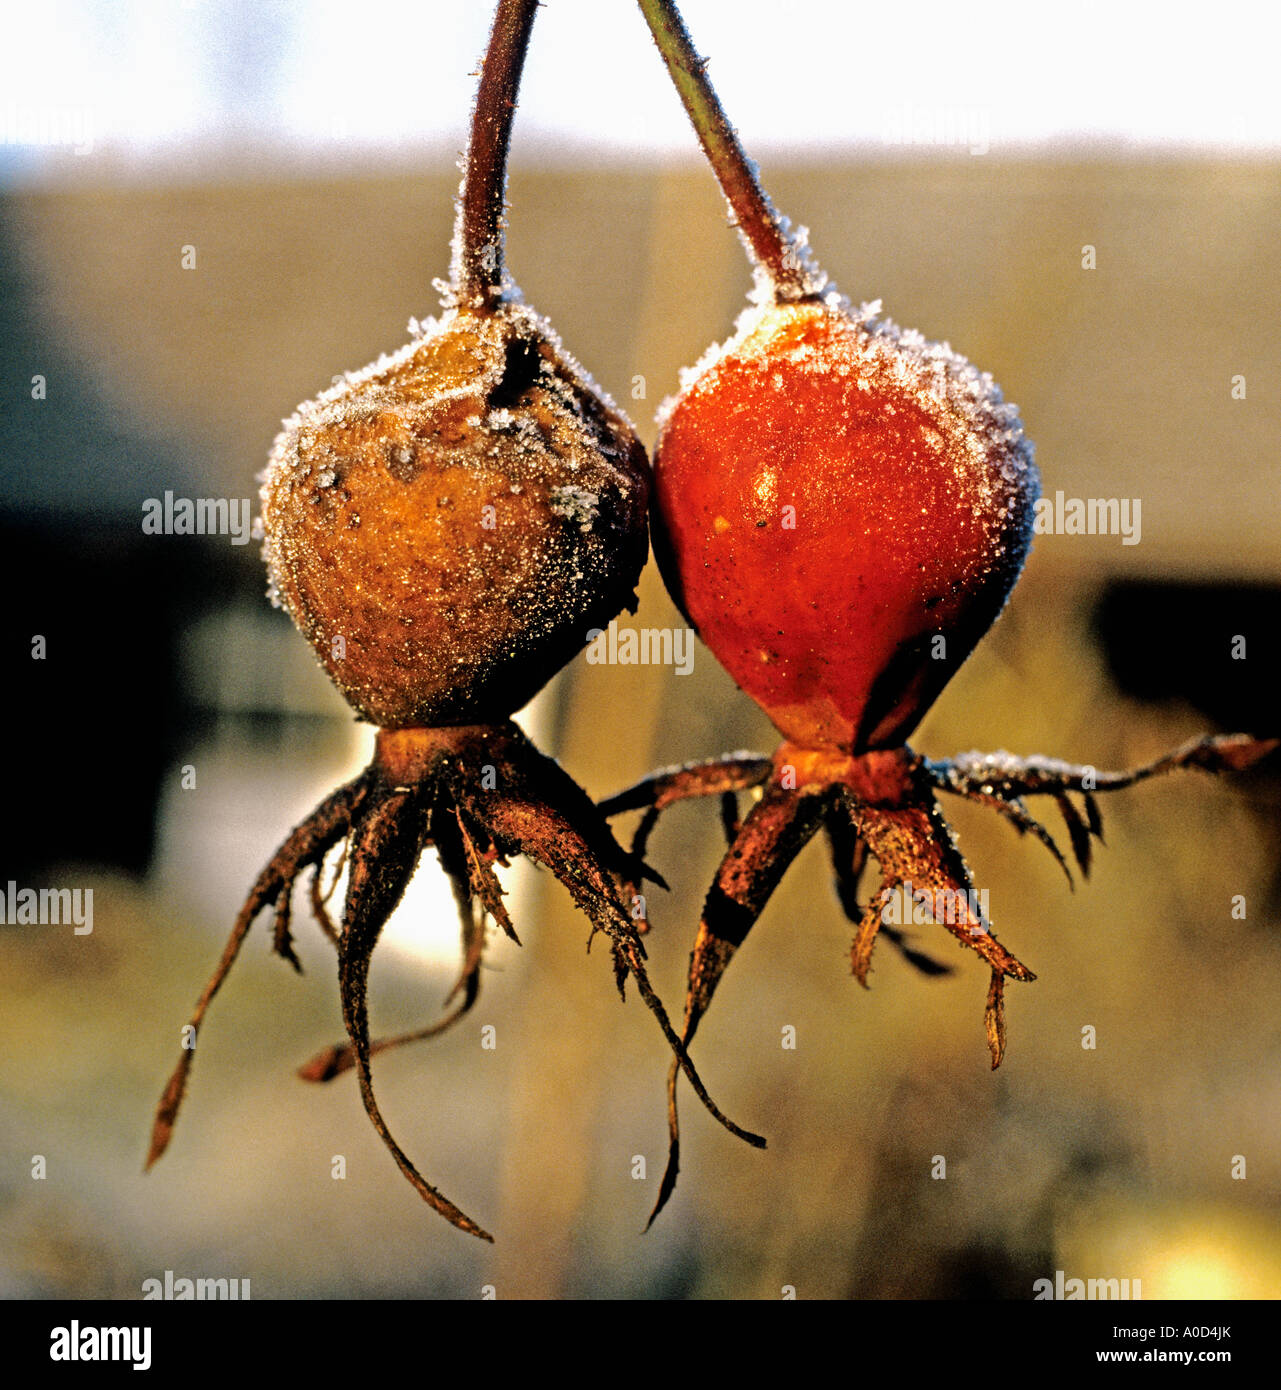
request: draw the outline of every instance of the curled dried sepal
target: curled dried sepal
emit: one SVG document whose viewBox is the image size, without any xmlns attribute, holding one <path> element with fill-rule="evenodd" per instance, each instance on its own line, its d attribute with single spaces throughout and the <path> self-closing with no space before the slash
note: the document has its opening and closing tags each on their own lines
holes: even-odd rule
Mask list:
<svg viewBox="0 0 1281 1390">
<path fill-rule="evenodd" d="M 362 1100 L 369 1118 L 405 1177 L 432 1208 L 461 1230 L 492 1242 L 492 1237 L 423 1177 L 390 1133 L 373 1092 L 367 1010 L 367 988 L 370 960 L 383 926 L 402 897 L 429 831 L 430 813 L 421 787 L 410 789 L 393 789 L 371 806 L 353 832 L 352 859 L 339 953 L 339 984 L 344 1021 L 353 1046 Z"/>
<path fill-rule="evenodd" d="M 1199 737 L 1137 769 L 1104 772 L 1091 765 L 1074 764 L 1042 756 L 1018 757 L 1002 750 L 986 754 L 975 751 L 940 760 L 921 759 L 922 769 L 934 785 L 982 805 L 990 805 L 1046 845 L 1072 881 L 1066 861 L 1049 833 L 1029 814 L 1022 798 L 1037 795 L 1050 795 L 1065 819 L 1074 856 L 1084 877 L 1091 868 L 1091 838 L 1103 842 L 1103 823 L 1093 793 L 1119 790 L 1178 768 L 1194 768 L 1214 774 L 1244 771 L 1272 752 L 1281 740 L 1240 734 Z M 1069 799 L 1069 791 L 1082 795 L 1084 816 Z"/>
<path fill-rule="evenodd" d="M 868 844 L 860 835 L 845 806 L 839 805 L 830 809 L 824 826 L 834 873 L 834 884 L 838 899 L 847 917 L 853 922 L 861 923 L 863 910 L 858 897 L 859 884 L 868 859 Z M 894 925 L 881 920 L 878 935 L 889 940 L 909 964 L 925 975 L 938 976 L 953 973 L 953 968 L 937 961 L 909 944 L 908 934 Z"/>
<path fill-rule="evenodd" d="M 617 968 L 632 976 L 700 1099 L 728 1130 L 758 1147 L 765 1141 L 730 1122 L 714 1105 L 648 980 L 642 944 L 615 884 L 618 876 L 654 876 L 619 846 L 593 802 L 555 762 L 539 753 L 514 724 L 380 732 L 373 761 L 363 774 L 330 796 L 286 840 L 253 886 L 216 970 L 197 1003 L 190 1026 L 197 1029 L 258 914 L 270 905 L 276 910 L 275 950 L 297 965 L 288 928 L 293 884 L 309 865 L 314 871 L 310 898 L 319 922 L 337 946 L 341 1002 L 348 1041 L 318 1053 L 299 1072 L 306 1079 L 320 1082 L 355 1068 L 368 1117 L 404 1175 L 428 1204 L 458 1228 L 488 1241 L 488 1233 L 424 1178 L 392 1136 L 374 1094 L 370 1064 L 374 1053 L 440 1033 L 468 1011 L 477 995 L 487 916 L 515 940 L 493 865 L 520 851 L 553 871 L 598 928 L 611 938 Z M 449 1015 L 429 1027 L 375 1043 L 368 1034 L 367 991 L 370 961 L 383 926 L 400 901 L 425 847 L 434 845 L 454 888 L 462 925 L 463 969 L 449 997 L 464 996 Z M 195 1054 L 185 1050 L 158 1104 L 147 1167 L 154 1163 L 169 1143 Z M 342 924 L 335 935 L 319 879 L 326 855 L 341 843 L 349 869 Z"/>
<path fill-rule="evenodd" d="M 349 833 L 354 817 L 367 796 L 367 772 L 333 792 L 289 835 L 260 874 L 241 909 L 220 960 L 200 996 L 184 1031 L 191 1045 L 185 1048 L 168 1082 L 156 1112 L 146 1166 L 148 1170 L 167 1149 L 195 1055 L 195 1042 L 206 1012 L 230 970 L 255 919 L 264 908 L 288 896 L 298 875 L 310 864 L 318 869 L 329 850 Z M 275 946 L 280 949 L 281 937 L 277 934 Z"/>
<path fill-rule="evenodd" d="M 908 775 L 892 802 L 880 804 L 865 802 L 847 782 L 839 797 L 850 818 L 853 831 L 866 842 L 881 871 L 883 888 L 862 914 L 850 958 L 854 975 L 866 987 L 873 946 L 885 922 L 886 908 L 892 895 L 910 890 L 918 900 L 933 905 L 933 918 L 953 934 L 961 944 L 977 952 L 994 970 L 1017 980 L 1030 980 L 1036 977 L 997 940 L 983 914 L 967 866 L 927 784 L 917 768 L 904 764 Z"/>
<path fill-rule="evenodd" d="M 821 794 L 800 796 L 770 784 L 747 816 L 707 895 L 690 961 L 682 1041 L 688 1047 L 731 959 L 745 940 L 785 870 L 818 828 L 823 816 L 824 800 Z M 679 1127 L 676 1095 L 678 1068 L 674 1062 L 668 1076 L 669 1159 L 649 1221 L 651 1225 L 674 1188 L 679 1164 Z"/>
<path fill-rule="evenodd" d="M 886 934 L 911 964 L 931 975 L 948 970 L 906 945 L 905 935 L 885 919 L 888 899 L 908 885 L 928 903 L 949 905 L 940 922 L 964 946 L 982 956 L 992 972 L 983 1021 L 993 1069 L 1000 1065 L 1006 1049 L 1005 979 L 1032 981 L 1036 976 L 997 940 L 984 916 L 967 867 L 933 793 L 940 788 L 992 807 L 1043 842 L 1072 878 L 1064 858 L 1047 831 L 1029 813 L 1022 798 L 1042 794 L 1052 797 L 1063 813 L 1076 863 L 1088 875 L 1092 839 L 1102 840 L 1102 820 L 1093 796 L 1184 766 L 1216 772 L 1245 770 L 1277 747 L 1278 740 L 1228 735 L 1197 739 L 1141 768 L 1114 773 L 1040 757 L 969 753 L 946 761 L 920 758 L 906 746 L 855 755 L 784 744 L 771 759 L 748 752 L 662 770 L 601 803 L 605 814 L 644 810 L 637 837 L 643 846 L 663 809 L 679 800 L 755 790 L 760 798 L 735 834 L 705 903 L 689 967 L 682 1042 L 689 1043 L 723 975 L 789 864 L 821 825 L 828 838 L 841 906 L 857 927 L 851 949 L 851 972 L 866 986 L 876 939 Z M 671 1197 L 679 1168 L 678 1068 L 672 1067 L 667 1084 L 669 1155 L 650 1223 Z M 858 887 L 868 854 L 877 859 L 883 883 L 879 893 L 866 905 L 858 901 Z M 1069 799 L 1068 792 L 1081 795 L 1084 810 Z"/>
<path fill-rule="evenodd" d="M 480 992 L 480 970 L 485 942 L 485 919 L 488 906 L 473 896 L 474 885 L 463 858 L 460 845 L 455 845 L 447 832 L 450 824 L 443 816 L 438 823 L 436 846 L 442 869 L 449 878 L 459 913 L 462 961 L 460 974 L 445 1000 L 446 1006 L 461 993 L 461 1001 L 440 1020 L 413 1031 L 369 1042 L 369 1056 L 441 1035 L 472 1010 Z M 297 1075 L 304 1080 L 318 1082 L 328 1081 L 355 1066 L 355 1051 L 350 1041 L 324 1048 L 299 1069 Z M 520 944 L 508 920 L 498 922 L 516 944 Z M 461 815 L 455 810 L 461 830 Z"/>
<path fill-rule="evenodd" d="M 994 968 L 991 975 L 991 980 L 985 1010 L 985 1028 L 992 1057 L 992 1068 L 996 1069 L 1003 1059 L 1006 1042 L 1006 1034 L 1004 1012 L 1004 973 Z"/>
<path fill-rule="evenodd" d="M 764 1139 L 736 1125 L 714 1104 L 648 979 L 643 943 L 616 884 L 625 875 L 655 876 L 618 846 L 603 816 L 589 798 L 555 762 L 540 755 L 526 741 L 529 756 L 510 762 L 500 798 L 480 791 L 477 778 L 457 783 L 454 789 L 465 809 L 484 824 L 495 841 L 553 870 L 597 929 L 605 932 L 652 1013 L 676 1055 L 676 1062 L 709 1112 L 732 1133 L 756 1147 L 764 1147 Z"/>
</svg>

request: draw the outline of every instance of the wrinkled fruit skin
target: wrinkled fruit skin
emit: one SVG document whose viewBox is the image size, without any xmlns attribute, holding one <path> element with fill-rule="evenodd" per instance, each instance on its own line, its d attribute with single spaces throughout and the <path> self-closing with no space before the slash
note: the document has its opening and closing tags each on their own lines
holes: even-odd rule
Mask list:
<svg viewBox="0 0 1281 1390">
<path fill-rule="evenodd" d="M 587 631 L 635 604 L 634 588 L 647 555 L 648 464 L 627 420 L 604 401 L 546 324 L 524 305 L 506 303 L 489 315 L 452 310 L 423 337 L 299 408 L 277 439 L 262 486 L 265 556 L 276 593 L 345 697 L 363 718 L 386 729 L 501 721 L 528 701 L 583 645 Z"/>
<path fill-rule="evenodd" d="M 710 650 L 788 739 L 801 745 L 858 751 L 902 743 L 999 613 L 1027 558 L 1039 477 L 1016 413 L 990 380 L 947 349 L 885 324 L 812 302 L 749 310 L 732 338 L 665 409 L 655 457 L 654 549 L 669 589 Z"/>
</svg>

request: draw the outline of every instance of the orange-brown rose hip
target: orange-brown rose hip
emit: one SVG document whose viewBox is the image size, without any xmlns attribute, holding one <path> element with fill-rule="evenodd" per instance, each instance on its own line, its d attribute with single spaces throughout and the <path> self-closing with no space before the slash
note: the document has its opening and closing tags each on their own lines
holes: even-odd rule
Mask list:
<svg viewBox="0 0 1281 1390">
<path fill-rule="evenodd" d="M 584 642 L 586 632 L 634 603 L 633 590 L 647 553 L 648 470 L 643 450 L 625 419 L 603 401 L 545 323 L 524 305 L 508 303 L 483 314 L 454 309 L 422 337 L 299 408 L 276 441 L 263 488 L 265 551 L 274 588 L 343 694 L 362 717 L 384 728 L 501 720 L 527 702 Z"/>
</svg>

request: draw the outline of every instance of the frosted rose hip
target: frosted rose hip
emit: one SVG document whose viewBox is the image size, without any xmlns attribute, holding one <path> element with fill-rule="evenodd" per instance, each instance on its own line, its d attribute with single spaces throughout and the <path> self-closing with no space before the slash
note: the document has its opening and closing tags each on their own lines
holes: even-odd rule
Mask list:
<svg viewBox="0 0 1281 1390">
<path fill-rule="evenodd" d="M 363 717 L 384 728 L 482 722 L 504 718 L 529 700 L 582 645 L 586 632 L 628 605 L 647 554 L 648 465 L 625 419 L 604 402 L 543 321 L 523 305 L 506 304 L 483 316 L 455 310 L 423 338 L 357 374 L 299 409 L 276 441 L 263 489 L 266 554 L 275 590 L 344 695 Z"/>
<path fill-rule="evenodd" d="M 1027 557 L 1039 478 L 1017 416 L 990 379 L 955 354 L 914 334 L 812 302 L 750 309 L 730 341 L 696 369 L 664 414 L 655 459 L 655 550 L 668 585 L 712 652 L 788 738 L 801 744 L 859 749 L 901 743 L 999 613 Z"/>
</svg>

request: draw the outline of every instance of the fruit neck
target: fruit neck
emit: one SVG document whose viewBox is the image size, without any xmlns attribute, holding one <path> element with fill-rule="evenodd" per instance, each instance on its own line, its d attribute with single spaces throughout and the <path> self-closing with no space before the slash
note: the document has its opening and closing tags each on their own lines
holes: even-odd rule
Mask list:
<svg viewBox="0 0 1281 1390">
<path fill-rule="evenodd" d="M 422 785 L 433 779 L 443 760 L 484 762 L 487 757 L 497 762 L 515 745 L 526 743 L 525 735 L 510 720 L 495 724 L 379 729 L 376 737 L 374 765 L 389 785 L 408 788 Z"/>
<path fill-rule="evenodd" d="M 773 757 L 775 781 L 799 788 L 845 786 L 865 805 L 899 806 L 910 800 L 918 779 L 919 759 L 908 745 L 854 752 L 834 746 L 807 747 L 788 741 L 779 746 Z"/>
<path fill-rule="evenodd" d="M 499 0 L 480 75 L 460 193 L 453 266 L 453 290 L 458 303 L 477 311 L 492 311 L 505 296 L 505 227 L 507 163 L 516 102 L 538 0 Z"/>
<path fill-rule="evenodd" d="M 812 262 L 805 247 L 788 233 L 785 219 L 781 218 L 762 187 L 754 164 L 748 159 L 706 72 L 708 61 L 698 55 L 674 0 L 637 0 L 699 141 L 727 198 L 754 263 L 768 275 L 775 304 L 817 299 L 825 278 Z"/>
</svg>

